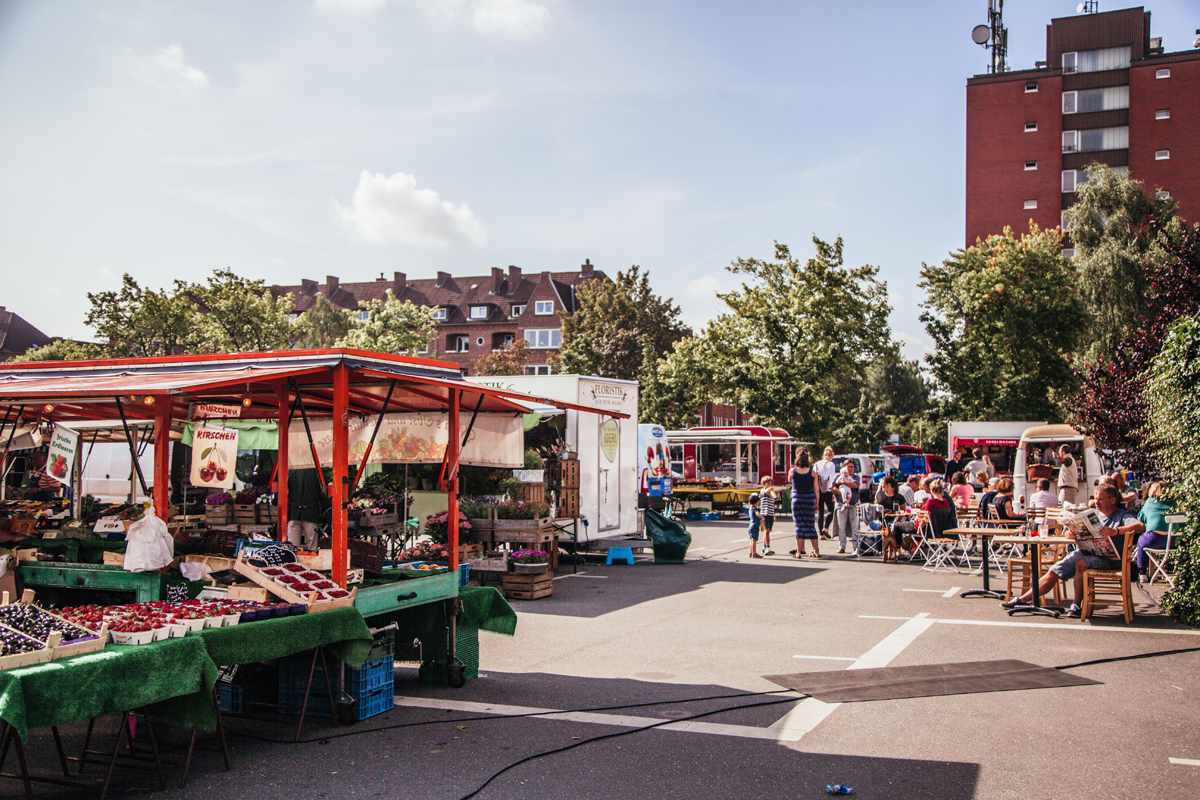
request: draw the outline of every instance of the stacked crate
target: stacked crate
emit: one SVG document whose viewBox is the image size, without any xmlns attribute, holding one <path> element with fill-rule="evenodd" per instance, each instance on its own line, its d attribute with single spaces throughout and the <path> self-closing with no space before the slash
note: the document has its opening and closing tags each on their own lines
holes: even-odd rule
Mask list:
<svg viewBox="0 0 1200 800">
<path fill-rule="evenodd" d="M 345 691 L 356 700 L 356 718 L 360 721 L 385 712 L 393 708 L 394 690 L 395 630 L 386 630 L 376 634 L 368 659 L 360 669 L 345 669 Z M 311 654 L 280 659 L 278 700 L 282 713 L 299 715 L 312 665 Z M 322 667 L 319 662 L 313 674 L 305 715 L 329 717 L 330 711 L 326 683 Z M 330 665 L 331 676 L 330 685 L 336 699 L 341 688 L 340 683 L 343 672 L 335 658 Z"/>
<path fill-rule="evenodd" d="M 580 462 L 576 460 L 560 460 L 548 463 L 549 477 L 550 482 L 557 494 L 557 516 L 563 518 L 577 518 L 580 514 L 580 501 L 579 497 L 580 481 Z"/>
</svg>

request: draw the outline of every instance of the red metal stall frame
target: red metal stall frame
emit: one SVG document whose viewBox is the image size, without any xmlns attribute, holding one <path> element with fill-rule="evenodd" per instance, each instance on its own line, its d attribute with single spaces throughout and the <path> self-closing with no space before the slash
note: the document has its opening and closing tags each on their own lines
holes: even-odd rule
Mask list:
<svg viewBox="0 0 1200 800">
<path fill-rule="evenodd" d="M 389 396 L 378 409 L 364 405 L 381 400 L 370 392 L 378 380 L 394 381 L 414 398 L 393 402 L 398 409 L 448 412 L 449 438 L 440 488 L 448 493 L 450 570 L 458 569 L 458 469 L 461 450 L 461 406 L 467 394 L 478 398 L 475 411 L 527 413 L 527 404 L 552 406 L 619 418 L 629 417 L 619 412 L 465 382 L 456 364 L 352 349 L 327 349 L 270 352 L 10 364 L 0 368 L 0 405 L 19 409 L 15 426 L 28 408 L 35 419 L 69 423 L 74 419 L 115 419 L 114 407 L 121 406 L 120 397 L 141 396 L 142 402 L 123 407 L 129 417 L 154 420 L 155 442 L 168 441 L 173 421 L 188 421 L 189 403 L 198 400 L 249 400 L 253 418 L 275 418 L 280 430 L 276 492 L 279 505 L 278 536 L 286 539 L 288 431 L 294 397 L 287 381 L 291 381 L 298 395 L 327 408 L 334 421 L 333 432 L 333 578 L 339 585 L 346 586 L 348 525 L 347 512 L 350 491 L 348 427 L 351 414 L 385 414 L 394 405 Z M 169 447 L 155 447 L 153 500 L 156 513 L 165 520 L 169 512 Z M 273 403 L 259 402 L 251 386 L 264 394 L 271 389 Z M 318 382 L 324 373 L 331 373 L 332 386 Z M 351 382 L 359 377 L 360 388 L 351 394 Z"/>
</svg>

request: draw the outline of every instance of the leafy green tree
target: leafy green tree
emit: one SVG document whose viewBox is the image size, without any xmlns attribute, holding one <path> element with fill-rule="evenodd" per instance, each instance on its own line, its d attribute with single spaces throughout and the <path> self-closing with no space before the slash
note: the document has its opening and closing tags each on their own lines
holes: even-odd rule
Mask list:
<svg viewBox="0 0 1200 800">
<path fill-rule="evenodd" d="M 524 374 L 525 367 L 528 363 L 527 342 L 524 338 L 514 339 L 512 344 L 504 346 L 489 354 L 481 355 L 472 362 L 473 373 L 481 376 L 498 375 L 519 375 Z"/>
<path fill-rule="evenodd" d="M 262 280 L 245 279 L 228 270 L 216 270 L 205 285 L 187 285 L 177 281 L 177 295 L 190 297 L 205 311 L 200 316 L 190 347 L 193 352 L 251 352 L 281 350 L 289 346 L 292 336 L 291 312 L 293 308 L 291 295 L 275 298 Z"/>
<path fill-rule="evenodd" d="M 968 249 L 955 252 L 940 265 L 923 265 L 919 285 L 927 292 L 921 319 L 935 344 L 935 352 L 926 357 L 939 388 L 948 393 L 967 420 L 1062 419 L 1058 393 L 1074 388 L 1074 377 L 1067 360 L 1091 322 L 1076 285 L 1074 269 L 1061 254 L 1061 232 L 1057 229 L 1042 231 L 1032 225 L 1029 233 L 1018 239 L 1010 228 Z"/>
<path fill-rule="evenodd" d="M 681 338 L 664 358 L 654 358 L 652 345 L 648 343 L 643 348 L 642 370 L 639 376 L 639 422 L 660 424 L 669 429 L 682 429 L 694 424 L 694 412 L 706 403 L 715 399 L 712 368 L 713 360 L 707 351 L 708 341 L 706 336 Z"/>
<path fill-rule="evenodd" d="M 356 322 L 350 331 L 337 342 L 337 346 L 365 350 L 398 354 L 415 352 L 428 343 L 435 336 L 435 325 L 432 317 L 435 308 L 414 305 L 409 301 L 398 301 L 389 288 L 384 300 L 359 301 L 359 307 L 368 314 L 366 320 Z"/>
<path fill-rule="evenodd" d="M 353 316 L 345 311 L 334 306 L 325 295 L 319 293 L 315 295 L 313 305 L 302 314 L 292 329 L 292 343 L 295 348 L 304 349 L 325 349 L 334 347 L 337 342 L 347 336 L 354 324 Z"/>
<path fill-rule="evenodd" d="M 618 273 L 614 281 L 590 280 L 579 285 L 576 291 L 579 308 L 574 314 L 561 316 L 562 348 L 553 363 L 562 372 L 632 380 L 637 378 L 642 364 L 643 343 L 649 340 L 653 352 L 660 356 L 669 352 L 673 343 L 690 334 L 690 329 L 679 319 L 680 309 L 669 299 L 657 296 L 649 286 L 648 274 L 635 264 L 627 271 Z"/>
<path fill-rule="evenodd" d="M 869 265 L 853 268 L 844 266 L 842 238 L 830 244 L 813 236 L 816 256 L 804 262 L 796 261 L 786 245 L 776 243 L 774 260 L 737 258 L 727 269 L 750 279 L 741 289 L 717 295 L 731 310 L 715 319 L 705 331 L 703 348 L 716 395 L 735 403 L 761 424 L 782 427 L 802 439 L 824 441 L 845 415 L 834 402 L 833 390 L 839 381 L 862 381 L 868 364 L 885 352 L 890 342 L 886 284 L 877 280 L 878 268 Z M 857 405 L 858 395 L 848 405 Z"/>
<path fill-rule="evenodd" d="M 1174 200 L 1147 193 L 1143 184 L 1127 175 L 1119 175 L 1107 166 L 1094 164 L 1087 167 L 1088 181 L 1077 189 L 1077 202 L 1067 212 L 1069 233 L 1076 249 L 1074 262 L 1086 307 L 1092 318 L 1091 332 L 1085 339 L 1084 361 L 1094 362 L 1112 350 L 1125 335 L 1130 326 L 1146 314 L 1149 287 L 1144 270 L 1147 260 L 1154 257 L 1155 230 L 1152 221 L 1161 227 L 1175 217 L 1178 209 Z"/>
<path fill-rule="evenodd" d="M 106 348 L 112 357 L 145 357 L 171 355 L 183 352 L 190 352 L 196 331 L 201 321 L 201 315 L 192 300 L 180 291 L 170 293 L 142 288 L 129 274 L 124 274 L 120 291 L 111 291 L 87 294 L 92 306 L 85 323 L 95 330 L 98 338 L 107 343 Z"/>
<path fill-rule="evenodd" d="M 108 354 L 105 348 L 101 345 L 89 342 L 84 342 L 67 339 L 58 339 L 44 346 L 31 348 L 23 354 L 13 357 L 10 361 L 14 363 L 29 362 L 61 361 L 84 360 L 104 357 Z"/>
</svg>

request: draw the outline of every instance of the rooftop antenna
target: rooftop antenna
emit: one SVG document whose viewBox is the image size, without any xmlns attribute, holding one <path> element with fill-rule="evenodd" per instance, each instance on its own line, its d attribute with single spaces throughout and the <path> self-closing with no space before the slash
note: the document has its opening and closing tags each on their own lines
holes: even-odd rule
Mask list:
<svg viewBox="0 0 1200 800">
<path fill-rule="evenodd" d="M 1077 7 L 1077 13 L 1086 14 L 1094 14 L 1098 13 L 1098 0 L 1084 0 L 1084 2 L 1079 3 Z"/>
<path fill-rule="evenodd" d="M 1002 73 L 1007 71 L 1006 57 L 1007 51 L 1007 31 L 1002 21 L 1003 0 L 988 0 L 988 24 L 982 24 L 975 26 L 971 35 L 974 42 L 979 45 L 992 50 L 992 58 L 988 73 Z M 1087 0 L 1093 3 L 1097 0 Z"/>
</svg>

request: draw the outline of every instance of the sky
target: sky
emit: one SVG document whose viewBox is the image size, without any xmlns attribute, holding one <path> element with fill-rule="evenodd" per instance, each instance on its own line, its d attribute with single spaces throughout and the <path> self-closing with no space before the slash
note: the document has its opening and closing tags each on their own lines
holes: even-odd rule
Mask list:
<svg viewBox="0 0 1200 800">
<path fill-rule="evenodd" d="M 640 264 L 657 293 L 673 299 L 696 330 L 724 309 L 715 294 L 739 285 L 725 267 L 738 257 L 770 258 L 777 240 L 803 260 L 814 254 L 811 238 L 844 239 L 846 264 L 877 266 L 890 291 L 892 332 L 908 358 L 921 357 L 931 345 L 919 321 L 919 270 L 964 246 L 965 80 L 988 69 L 989 52 L 970 41 L 971 28 L 987 21 L 985 2 L 611 0 L 245 0 L 88 2 L 0 0 L 0 302 L 50 335 L 87 339 L 87 293 L 117 289 L 124 272 L 151 289 L 204 279 L 221 267 L 272 284 L 298 284 L 301 279 L 367 281 L 398 270 L 413 278 L 487 274 L 492 267 L 520 266 L 526 273 L 575 270 L 586 259 L 609 274 Z M 1075 15 L 1077 0 L 1010 0 L 1004 10 L 1012 69 L 1027 69 L 1045 57 L 1045 27 L 1051 18 Z M 1146 5 L 1167 51 L 1190 49 L 1200 18 L 1195 0 L 1164 0 Z M 1130 7 L 1101 2 L 1101 12 Z"/>
</svg>

